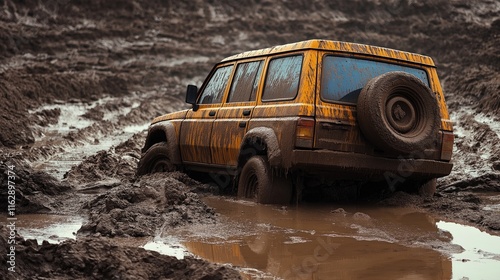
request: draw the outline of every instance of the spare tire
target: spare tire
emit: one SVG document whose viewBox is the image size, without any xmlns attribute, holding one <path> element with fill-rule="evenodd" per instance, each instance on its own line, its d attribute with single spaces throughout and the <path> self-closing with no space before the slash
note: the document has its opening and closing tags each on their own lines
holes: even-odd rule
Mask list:
<svg viewBox="0 0 500 280">
<path fill-rule="evenodd" d="M 427 85 L 415 76 L 405 72 L 395 71 L 381 75 L 370 80 L 362 90 L 359 96 L 357 106 L 357 119 L 362 133 L 376 148 L 389 153 L 407 154 L 418 151 L 422 151 L 430 147 L 437 140 L 440 123 L 439 110 L 435 96 Z"/>
</svg>

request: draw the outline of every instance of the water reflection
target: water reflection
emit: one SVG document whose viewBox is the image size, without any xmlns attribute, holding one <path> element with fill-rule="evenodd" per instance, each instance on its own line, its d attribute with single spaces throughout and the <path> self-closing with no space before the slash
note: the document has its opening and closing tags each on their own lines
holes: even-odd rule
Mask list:
<svg viewBox="0 0 500 280">
<path fill-rule="evenodd" d="M 48 215 L 46 214 L 25 214 L 17 216 L 17 220 L 16 222 L 18 233 L 26 239 L 36 239 L 39 244 L 46 239 L 49 243 L 59 243 L 68 239 L 76 239 L 76 233 L 82 225 L 84 220 L 83 218 L 76 216 Z"/>
<path fill-rule="evenodd" d="M 216 209 L 227 221 L 209 228 L 184 229 L 184 246 L 193 253 L 206 259 L 220 263 L 229 263 L 239 267 L 256 269 L 272 276 L 287 279 L 459 279 L 467 274 L 459 274 L 460 269 L 475 270 L 484 267 L 479 274 L 469 274 L 474 276 L 479 275 L 479 279 L 499 279 L 494 273 L 500 262 L 498 258 L 480 259 L 478 263 L 457 261 L 461 254 L 470 250 L 456 239 L 455 232 L 443 226 L 442 222 L 437 223 L 430 215 L 408 208 L 383 208 L 375 206 L 348 206 L 339 209 L 330 205 L 301 206 L 297 209 L 293 207 L 286 209 L 218 198 L 208 198 L 205 202 Z M 247 270 L 242 268 L 243 275 L 248 279 L 262 278 Z M 493 249 L 491 254 L 498 256 L 500 249 Z"/>
<path fill-rule="evenodd" d="M 463 252 L 457 253 L 452 255 L 453 271 L 453 279 L 500 279 L 500 237 L 496 236 L 492 236 L 473 227 L 447 222 L 440 221 L 437 224 L 440 229 L 450 232 L 453 237 L 452 243 L 457 244 L 464 248 Z"/>
</svg>

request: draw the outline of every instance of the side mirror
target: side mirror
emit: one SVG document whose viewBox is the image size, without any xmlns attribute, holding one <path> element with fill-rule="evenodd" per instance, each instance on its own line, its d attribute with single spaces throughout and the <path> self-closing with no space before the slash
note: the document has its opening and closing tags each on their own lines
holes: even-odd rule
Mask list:
<svg viewBox="0 0 500 280">
<path fill-rule="evenodd" d="M 186 103 L 193 105 L 193 109 L 195 112 L 198 108 L 198 106 L 196 103 L 198 96 L 198 90 L 197 86 L 193 85 L 189 85 L 187 86 L 186 99 Z"/>
</svg>

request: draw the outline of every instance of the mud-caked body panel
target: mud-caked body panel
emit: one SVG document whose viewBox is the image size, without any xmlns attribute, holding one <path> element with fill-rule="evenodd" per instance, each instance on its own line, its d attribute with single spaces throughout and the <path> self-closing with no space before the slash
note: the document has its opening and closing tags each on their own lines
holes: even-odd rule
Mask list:
<svg viewBox="0 0 500 280">
<path fill-rule="evenodd" d="M 448 175 L 452 166 L 450 162 L 453 143 L 453 129 L 432 58 L 417 54 L 358 44 L 320 40 L 312 40 L 302 42 L 239 54 L 225 59 L 213 68 L 199 91 L 188 93 L 186 100 L 193 105 L 193 109 L 158 117 L 150 128 L 143 152 L 157 142 L 165 141 L 175 151 L 171 153 L 172 160 L 187 169 L 195 169 L 237 175 L 252 157 L 258 156 L 260 160 L 265 160 L 276 175 L 290 173 L 298 175 L 326 174 L 330 177 L 364 180 L 370 179 L 379 180 L 389 173 L 421 181 Z M 365 112 L 372 109 L 370 100 L 378 98 L 378 88 L 384 97 L 378 100 L 376 113 L 381 126 L 375 129 L 380 124 L 367 122 Z M 374 135 L 380 128 L 387 129 L 399 142 L 384 144 L 384 138 L 374 139 Z M 408 145 L 422 130 L 426 133 L 421 141 L 424 145 Z M 393 85 L 388 84 L 393 80 L 379 78 L 388 73 L 395 80 L 404 79 Z M 365 88 L 370 82 L 378 87 L 370 91 Z M 413 90 L 416 85 L 426 90 Z M 363 106 L 359 106 L 358 100 L 363 100 Z M 281 183 L 288 180 L 277 178 Z M 421 99 L 418 94 L 427 94 Z M 432 122 L 425 118 L 436 118 Z"/>
</svg>

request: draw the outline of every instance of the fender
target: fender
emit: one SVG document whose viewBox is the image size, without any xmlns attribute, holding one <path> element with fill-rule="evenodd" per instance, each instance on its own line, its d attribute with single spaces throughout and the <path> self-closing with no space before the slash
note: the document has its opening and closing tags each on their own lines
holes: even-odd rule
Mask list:
<svg viewBox="0 0 500 280">
<path fill-rule="evenodd" d="M 240 149 L 240 154 L 248 143 L 253 142 L 258 139 L 260 139 L 265 142 L 267 149 L 267 154 L 268 160 L 271 166 L 280 166 L 282 163 L 282 155 L 280 147 L 278 142 L 277 137 L 273 129 L 266 127 L 259 127 L 251 129 L 247 132 L 242 142 Z"/>
<path fill-rule="evenodd" d="M 142 149 L 142 153 L 146 152 L 151 146 L 157 143 L 162 142 L 166 142 L 168 147 L 168 156 L 170 160 L 173 164 L 180 164 L 182 163 L 180 155 L 179 143 L 175 128 L 171 121 L 165 121 L 154 124 L 150 126 L 146 140 L 145 145 Z"/>
</svg>

